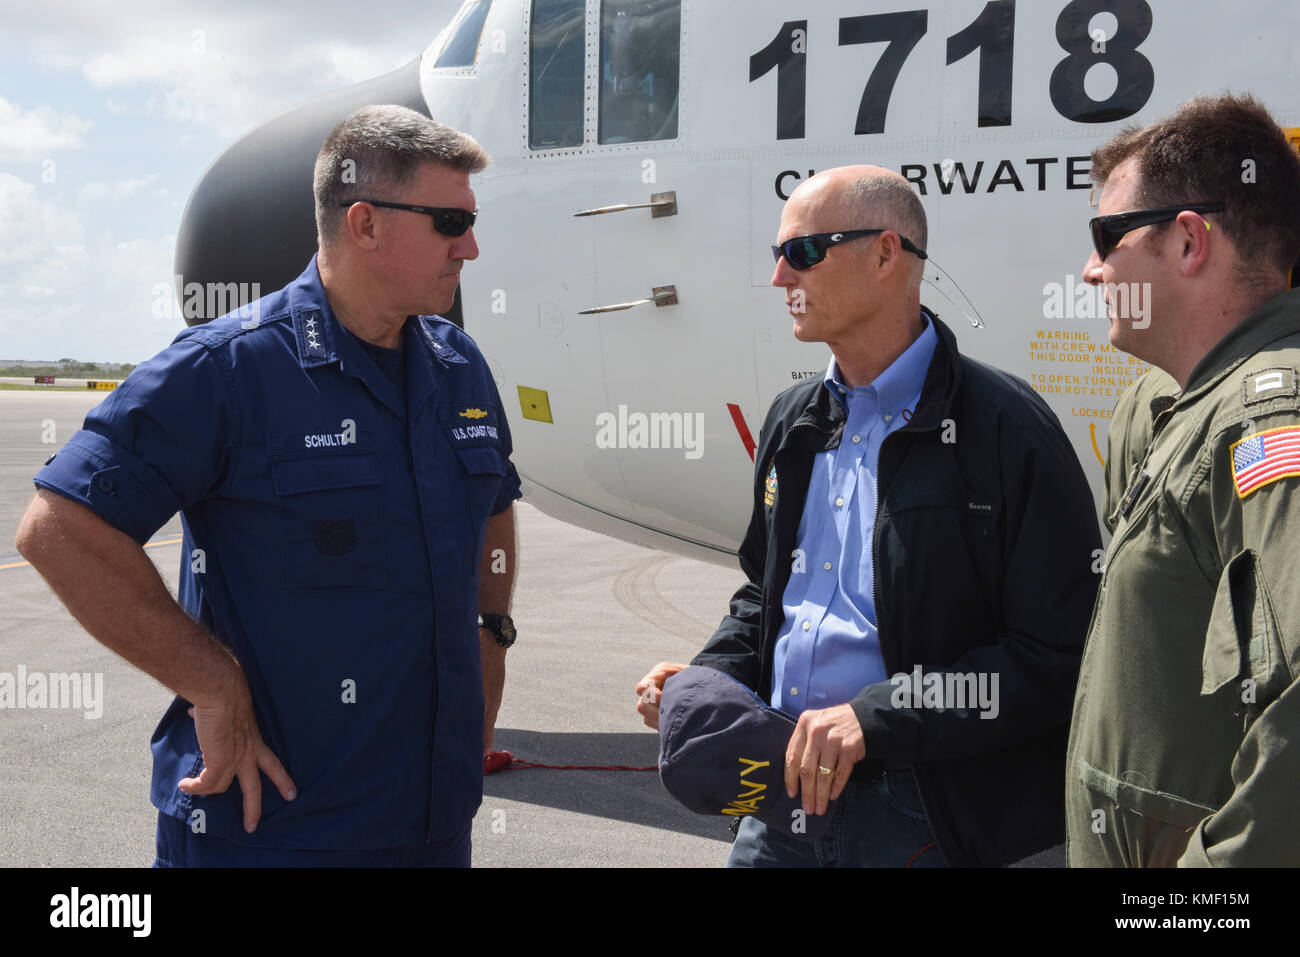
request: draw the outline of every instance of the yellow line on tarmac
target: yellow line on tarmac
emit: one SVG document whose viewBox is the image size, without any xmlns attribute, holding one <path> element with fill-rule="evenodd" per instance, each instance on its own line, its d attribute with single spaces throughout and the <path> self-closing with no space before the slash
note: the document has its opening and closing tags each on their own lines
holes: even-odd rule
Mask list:
<svg viewBox="0 0 1300 957">
<path fill-rule="evenodd" d="M 154 542 L 147 543 L 144 547 L 147 548 L 172 545 L 178 544 L 182 541 L 182 537 L 175 537 L 175 538 Z M 0 570 L 27 566 L 31 563 L 24 561 L 5 564 L 0 564 Z"/>
</svg>

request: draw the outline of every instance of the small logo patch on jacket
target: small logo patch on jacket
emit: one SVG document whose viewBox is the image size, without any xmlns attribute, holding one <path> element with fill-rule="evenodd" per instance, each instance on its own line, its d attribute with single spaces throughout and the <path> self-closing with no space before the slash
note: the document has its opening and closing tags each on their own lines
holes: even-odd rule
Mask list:
<svg viewBox="0 0 1300 957">
<path fill-rule="evenodd" d="M 765 506 L 773 506 L 778 486 L 777 475 L 774 460 L 770 466 L 765 482 L 764 497 L 764 502 Z"/>
<path fill-rule="evenodd" d="M 469 408 L 458 413 L 459 416 L 465 418 L 473 420 L 480 419 L 487 417 L 489 413 L 484 410 L 476 408 Z"/>
<path fill-rule="evenodd" d="M 1243 404 L 1247 405 L 1277 398 L 1298 395 L 1296 369 L 1282 367 L 1269 369 L 1247 375 L 1243 381 Z"/>
</svg>

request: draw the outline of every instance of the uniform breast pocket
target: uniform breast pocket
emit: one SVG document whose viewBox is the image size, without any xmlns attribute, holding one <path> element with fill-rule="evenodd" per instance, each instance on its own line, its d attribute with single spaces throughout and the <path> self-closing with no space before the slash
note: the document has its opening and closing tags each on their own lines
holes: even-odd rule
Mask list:
<svg viewBox="0 0 1300 957">
<path fill-rule="evenodd" d="M 438 410 L 438 417 L 446 438 L 460 466 L 458 477 L 463 488 L 469 516 L 476 525 L 486 520 L 499 493 L 501 481 L 506 473 L 505 462 L 499 449 L 502 441 L 502 429 L 497 417 L 495 404 L 484 400 L 468 402 L 464 405 L 444 406 Z"/>
<path fill-rule="evenodd" d="M 490 515 L 500 489 L 500 483 L 505 474 L 505 467 L 501 456 L 497 449 L 487 446 L 456 448 L 456 456 L 463 470 L 467 497 L 471 516 L 477 521 L 484 520 Z"/>
<path fill-rule="evenodd" d="M 281 457 L 273 450 L 270 469 L 283 541 L 283 582 L 286 589 L 296 591 L 355 589 L 380 589 L 389 585 L 381 533 L 382 475 L 377 453 L 361 450 Z"/>
</svg>

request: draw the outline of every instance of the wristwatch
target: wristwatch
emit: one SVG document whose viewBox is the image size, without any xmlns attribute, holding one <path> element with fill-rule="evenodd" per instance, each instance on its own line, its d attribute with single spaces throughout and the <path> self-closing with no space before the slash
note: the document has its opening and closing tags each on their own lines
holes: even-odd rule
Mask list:
<svg viewBox="0 0 1300 957">
<path fill-rule="evenodd" d="M 508 648 L 513 645 L 517 637 L 517 633 L 513 620 L 509 615 L 495 614 L 480 614 L 478 618 L 478 627 L 488 629 L 494 636 L 496 640 L 501 646 Z"/>
</svg>

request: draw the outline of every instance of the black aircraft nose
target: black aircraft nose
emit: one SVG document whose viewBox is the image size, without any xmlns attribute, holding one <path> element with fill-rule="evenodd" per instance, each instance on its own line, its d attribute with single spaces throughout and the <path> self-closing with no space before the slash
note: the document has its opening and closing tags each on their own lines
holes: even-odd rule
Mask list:
<svg viewBox="0 0 1300 957">
<path fill-rule="evenodd" d="M 398 104 L 431 115 L 419 83 L 420 56 L 393 72 L 328 94 L 277 117 L 245 135 L 218 157 L 200 177 L 184 212 L 178 233 L 174 270 L 184 285 L 199 283 L 205 290 L 223 283 L 222 288 L 257 289 L 265 296 L 297 278 L 317 248 L 312 184 L 315 159 L 329 131 L 346 116 L 363 105 Z M 187 297 L 178 288 L 187 325 L 196 325 L 217 317 L 207 312 L 213 297 Z M 459 325 L 459 290 L 450 318 Z"/>
</svg>

